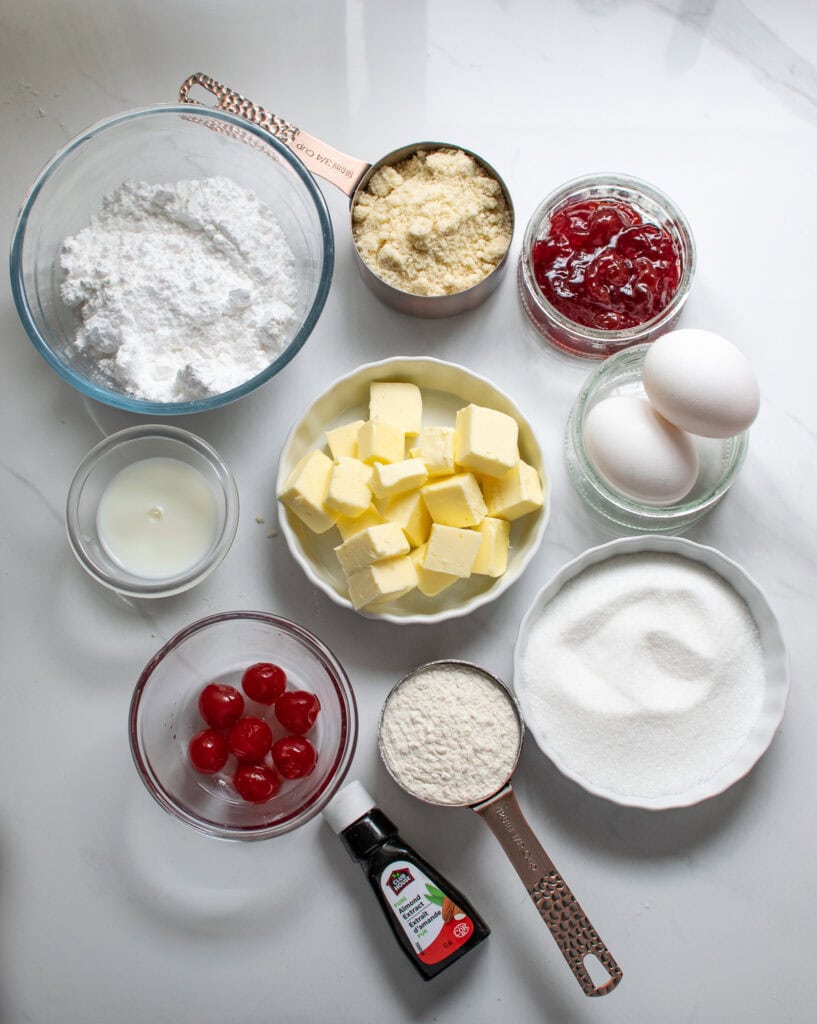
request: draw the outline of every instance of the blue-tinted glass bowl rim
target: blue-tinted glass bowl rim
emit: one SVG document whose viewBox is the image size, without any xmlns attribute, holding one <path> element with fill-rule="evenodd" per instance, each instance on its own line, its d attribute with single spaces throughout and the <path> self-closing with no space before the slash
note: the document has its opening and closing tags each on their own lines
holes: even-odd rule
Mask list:
<svg viewBox="0 0 817 1024">
<path fill-rule="evenodd" d="M 56 153 L 41 171 L 26 197 L 19 214 L 12 238 L 10 257 L 11 288 L 18 314 L 30 339 L 51 368 L 61 377 L 83 394 L 105 404 L 131 412 L 150 415 L 181 415 L 207 411 L 236 401 L 257 388 L 283 369 L 302 347 L 320 317 L 330 289 L 334 264 L 334 238 L 331 220 L 324 196 L 299 158 L 270 133 L 237 116 L 210 107 L 188 104 L 153 105 L 135 109 L 98 122 L 78 135 Z M 285 350 L 261 372 L 239 386 L 214 396 L 182 402 L 159 402 L 136 398 L 96 384 L 63 363 L 56 355 L 40 332 L 32 315 L 23 283 L 22 266 L 22 251 L 28 219 L 44 185 L 70 154 L 90 140 L 119 125 L 145 117 L 165 114 L 206 117 L 245 131 L 271 147 L 295 172 L 313 201 L 319 219 L 324 251 L 324 260 L 318 288 L 311 307 L 300 329 Z"/>
</svg>

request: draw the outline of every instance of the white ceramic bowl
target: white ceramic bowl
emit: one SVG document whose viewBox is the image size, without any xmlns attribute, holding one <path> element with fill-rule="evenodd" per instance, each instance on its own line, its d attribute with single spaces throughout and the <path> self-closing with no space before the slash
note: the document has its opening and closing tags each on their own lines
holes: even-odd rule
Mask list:
<svg viewBox="0 0 817 1024">
<path fill-rule="evenodd" d="M 561 568 L 537 595 L 520 626 L 514 656 L 514 689 L 529 731 L 541 749 L 563 774 L 590 792 L 622 805 L 655 810 L 692 805 L 723 792 L 749 772 L 770 744 L 783 716 L 789 688 L 788 656 L 777 620 L 762 589 L 740 566 L 715 549 L 678 537 L 640 536 L 616 540 L 588 550 Z M 534 698 L 530 689 L 522 683 L 522 667 L 532 630 L 548 604 L 566 584 L 590 567 L 609 559 L 645 552 L 656 552 L 675 555 L 703 564 L 723 578 L 746 604 L 758 628 L 765 666 L 765 686 L 759 709 L 741 744 L 729 761 L 707 778 L 666 795 L 622 793 L 582 775 L 537 724 L 533 709 Z"/>
<path fill-rule="evenodd" d="M 432 358 L 391 358 L 364 365 L 334 382 L 330 388 L 314 401 L 290 433 L 281 454 L 277 480 L 277 494 L 300 457 L 316 448 L 325 449 L 325 431 L 350 421 L 368 418 L 369 385 L 375 381 L 404 381 L 416 384 L 423 392 L 423 424 L 453 426 L 457 409 L 471 402 L 498 410 L 515 418 L 519 426 L 520 457 L 537 469 L 545 484 L 545 503 L 542 509 L 511 523 L 509 562 L 506 572 L 496 579 L 476 574 L 429 599 L 416 590 L 376 612 L 361 610 L 366 617 L 406 624 L 433 623 L 467 614 L 500 596 L 521 574 L 540 545 L 550 511 L 550 489 L 540 448 L 532 429 L 513 401 L 490 381 L 458 365 Z M 336 528 L 317 536 L 279 502 L 280 525 L 292 554 L 310 580 L 339 605 L 351 609 L 343 573 L 333 548 L 342 541 Z"/>
</svg>

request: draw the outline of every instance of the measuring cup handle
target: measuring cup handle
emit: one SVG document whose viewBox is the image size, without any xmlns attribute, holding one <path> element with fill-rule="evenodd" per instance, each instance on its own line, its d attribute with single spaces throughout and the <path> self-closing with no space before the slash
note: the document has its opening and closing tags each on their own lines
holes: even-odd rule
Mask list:
<svg viewBox="0 0 817 1024">
<path fill-rule="evenodd" d="M 189 97 L 193 86 L 199 86 L 216 97 L 218 109 L 234 114 L 272 134 L 298 156 L 312 174 L 318 175 L 334 185 L 347 195 L 351 196 L 357 184 L 370 165 L 366 162 L 349 156 L 329 146 L 277 115 L 272 113 L 212 78 L 201 73 L 194 73 L 183 82 L 179 90 L 179 101 L 199 106 L 204 105 Z"/>
<path fill-rule="evenodd" d="M 491 829 L 522 880 L 542 919 L 549 929 L 573 973 L 587 996 L 598 996 L 610 993 L 621 980 L 622 972 L 569 888 L 531 829 L 510 786 L 506 786 L 496 797 L 474 808 Z M 587 955 L 595 956 L 609 976 L 606 982 L 597 986 L 591 977 L 585 964 Z"/>
</svg>

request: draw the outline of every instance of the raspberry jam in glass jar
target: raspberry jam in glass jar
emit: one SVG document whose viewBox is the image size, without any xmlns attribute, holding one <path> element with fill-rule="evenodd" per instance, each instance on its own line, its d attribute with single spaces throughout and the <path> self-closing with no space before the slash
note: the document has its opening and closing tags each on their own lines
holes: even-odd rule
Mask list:
<svg viewBox="0 0 817 1024">
<path fill-rule="evenodd" d="M 674 324 L 689 293 L 695 264 L 695 246 L 685 217 L 669 198 L 652 186 L 635 178 L 606 174 L 572 180 L 547 197 L 534 214 L 527 227 L 519 267 L 519 285 L 523 306 L 535 328 L 553 345 L 569 353 L 588 358 L 602 358 L 632 345 L 650 341 Z"/>
</svg>

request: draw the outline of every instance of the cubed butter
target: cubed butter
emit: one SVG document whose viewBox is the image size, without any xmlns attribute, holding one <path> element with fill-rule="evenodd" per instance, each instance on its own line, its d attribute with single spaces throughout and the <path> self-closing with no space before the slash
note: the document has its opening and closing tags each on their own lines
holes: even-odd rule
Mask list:
<svg viewBox="0 0 817 1024">
<path fill-rule="evenodd" d="M 410 546 L 401 527 L 395 523 L 382 523 L 358 532 L 334 549 L 344 571 L 348 576 L 377 561 L 408 553 Z"/>
<path fill-rule="evenodd" d="M 471 573 L 485 575 L 496 578 L 503 575 L 506 570 L 508 557 L 510 524 L 507 520 L 486 516 L 476 529 L 481 538 L 480 546 Z"/>
<path fill-rule="evenodd" d="M 368 509 L 372 501 L 371 483 L 373 471 L 371 466 L 355 458 L 342 455 L 334 466 L 331 474 L 327 493 L 324 504 L 331 511 L 349 517 L 360 516 Z"/>
<path fill-rule="evenodd" d="M 361 460 L 371 464 L 377 462 L 392 463 L 402 461 L 405 456 L 405 438 L 404 431 L 388 423 L 375 420 L 368 420 L 359 429 L 357 437 L 357 457 Z"/>
<path fill-rule="evenodd" d="M 471 404 L 457 412 L 454 445 L 454 457 L 457 465 L 487 476 L 498 477 L 512 469 L 518 460 L 518 425 L 512 417 L 493 409 Z"/>
<path fill-rule="evenodd" d="M 426 596 L 432 597 L 437 595 L 458 581 L 460 577 L 453 574 L 433 571 L 425 568 L 423 564 L 426 556 L 428 544 L 425 543 L 411 551 L 410 556 L 414 563 L 417 577 L 417 589 Z"/>
<path fill-rule="evenodd" d="M 410 449 L 410 456 L 423 458 L 429 477 L 449 475 L 453 474 L 455 469 L 454 456 L 454 428 L 446 427 L 428 427 L 421 430 L 417 440 L 417 446 Z"/>
<path fill-rule="evenodd" d="M 370 398 L 369 409 L 370 419 L 387 423 L 412 436 L 420 434 L 422 415 L 422 397 L 420 389 L 414 384 L 406 382 L 373 382 L 370 386 Z"/>
<path fill-rule="evenodd" d="M 373 503 L 361 515 L 355 517 L 339 516 L 337 522 L 337 526 L 344 541 L 365 529 L 378 525 L 384 521 Z"/>
<path fill-rule="evenodd" d="M 358 431 L 365 421 L 357 420 L 348 424 L 326 431 L 325 436 L 332 458 L 336 461 L 343 457 L 357 458 L 358 454 L 357 445 Z"/>
<path fill-rule="evenodd" d="M 487 511 L 482 492 L 473 474 L 466 471 L 428 483 L 422 488 L 421 493 L 433 521 L 443 525 L 466 528 L 474 526 L 481 522 Z"/>
<path fill-rule="evenodd" d="M 417 575 L 413 561 L 408 554 L 373 563 L 348 576 L 347 580 L 350 599 L 355 609 L 396 600 L 412 590 L 417 585 Z"/>
<path fill-rule="evenodd" d="M 397 523 L 403 530 L 409 543 L 413 547 L 419 547 L 427 540 L 431 526 L 431 519 L 420 491 L 414 491 L 392 498 L 386 505 L 383 512 L 383 518 L 388 521 Z"/>
<path fill-rule="evenodd" d="M 420 488 L 427 479 L 427 474 L 424 461 L 419 458 L 410 458 L 394 463 L 375 463 L 371 486 L 373 492 L 378 498 L 391 497 Z"/>
<path fill-rule="evenodd" d="M 338 515 L 324 507 L 334 463 L 325 453 L 315 450 L 302 457 L 291 472 L 287 479 L 279 496 L 282 503 L 316 533 L 324 533 L 335 524 Z"/>
<path fill-rule="evenodd" d="M 483 489 L 489 516 L 512 521 L 542 507 L 544 501 L 542 483 L 535 468 L 520 460 L 513 468 L 500 478 L 484 478 Z"/>
<path fill-rule="evenodd" d="M 448 574 L 461 578 L 469 577 L 481 543 L 480 534 L 473 530 L 452 527 L 434 523 L 431 528 L 427 549 L 422 567 L 430 571 Z"/>
</svg>

